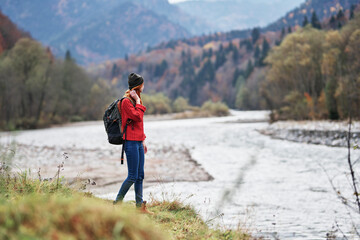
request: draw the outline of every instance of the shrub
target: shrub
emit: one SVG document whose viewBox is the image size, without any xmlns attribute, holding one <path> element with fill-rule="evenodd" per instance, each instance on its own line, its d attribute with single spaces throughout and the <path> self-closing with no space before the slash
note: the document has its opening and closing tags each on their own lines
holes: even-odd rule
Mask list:
<svg viewBox="0 0 360 240">
<path fill-rule="evenodd" d="M 143 102 L 147 109 L 146 114 L 159 114 L 170 113 L 172 112 L 171 105 L 171 101 L 167 96 L 162 93 L 156 93 L 158 94 L 150 95 L 143 94 L 142 97 Z"/>
<path fill-rule="evenodd" d="M 179 96 L 181 97 L 176 98 L 173 103 L 172 105 L 173 107 L 173 112 L 183 112 L 190 109 L 192 107 L 189 104 L 188 99 L 184 99 L 186 98 Z"/>
<path fill-rule="evenodd" d="M 309 110 L 308 103 L 306 99 L 303 95 L 296 91 L 292 91 L 285 97 L 284 101 L 286 105 L 279 110 L 280 119 L 289 119 L 300 120 L 307 119 L 310 111 Z"/>
<path fill-rule="evenodd" d="M 229 109 L 225 103 L 221 102 L 212 102 L 211 100 L 207 100 L 201 107 L 201 111 L 207 112 L 209 115 L 214 116 L 225 116 L 229 115 Z"/>
</svg>

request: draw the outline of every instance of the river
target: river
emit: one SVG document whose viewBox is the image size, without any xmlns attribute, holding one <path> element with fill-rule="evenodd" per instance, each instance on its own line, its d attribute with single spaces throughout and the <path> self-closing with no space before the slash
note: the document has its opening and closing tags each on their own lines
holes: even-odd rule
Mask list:
<svg viewBox="0 0 360 240">
<path fill-rule="evenodd" d="M 267 238 L 294 239 L 324 239 L 329 231 L 334 230 L 335 222 L 345 234 L 350 234 L 352 222 L 360 228 L 359 215 L 345 207 L 338 198 L 328 179 L 333 179 L 334 186 L 340 189 L 342 194 L 351 197 L 351 188 L 349 184 L 349 172 L 347 164 L 347 149 L 277 140 L 261 134 L 256 130 L 265 128 L 269 123 L 261 122 L 266 116 L 267 112 L 259 111 L 250 112 L 232 111 L 232 117 L 153 121 L 144 122 L 150 154 L 152 145 L 180 146 L 189 149 L 192 157 L 213 179 L 209 181 L 161 181 L 162 176 L 157 176 L 158 182 L 144 189 L 144 200 L 152 198 L 170 200 L 178 199 L 193 206 L 210 226 L 220 225 L 233 228 L 239 227 L 247 229 L 255 235 Z M 93 122 L 46 129 L 18 132 L 14 138 L 17 143 L 51 147 L 55 150 L 63 145 L 73 148 L 92 149 L 96 151 L 104 151 L 109 148 L 104 136 L 103 122 Z M 101 198 L 115 199 L 116 191 L 98 194 Z M 353 161 L 360 158 L 360 150 L 351 150 Z M 3 133 L 1 140 L 2 144 L 10 142 L 9 135 Z M 180 174 L 184 169 L 171 165 L 173 171 Z M 133 200 L 133 190 L 130 191 L 124 200 Z M 34 164 L 46 164 L 47 159 L 41 159 Z M 88 159 L 83 161 L 91 165 L 95 161 Z M 145 166 L 145 183 L 147 178 L 146 165 Z M 356 165 L 358 176 L 360 168 Z M 340 232 L 336 233 L 340 237 Z"/>
</svg>

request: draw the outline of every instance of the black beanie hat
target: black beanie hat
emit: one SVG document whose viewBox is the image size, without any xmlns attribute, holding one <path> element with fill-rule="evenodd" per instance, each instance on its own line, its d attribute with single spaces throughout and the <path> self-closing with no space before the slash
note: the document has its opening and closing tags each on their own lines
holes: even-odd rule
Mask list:
<svg viewBox="0 0 360 240">
<path fill-rule="evenodd" d="M 138 74 L 134 73 L 130 73 L 128 77 L 128 81 L 129 89 L 131 89 L 142 84 L 144 81 L 142 76 Z"/>
</svg>

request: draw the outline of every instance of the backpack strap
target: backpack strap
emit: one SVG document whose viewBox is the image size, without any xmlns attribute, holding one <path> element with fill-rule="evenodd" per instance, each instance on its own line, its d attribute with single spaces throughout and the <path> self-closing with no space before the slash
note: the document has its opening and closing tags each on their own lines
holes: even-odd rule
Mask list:
<svg viewBox="0 0 360 240">
<path fill-rule="evenodd" d="M 123 97 L 129 99 L 133 106 L 135 107 L 136 106 L 136 102 L 134 102 L 131 98 L 127 97 Z"/>
<path fill-rule="evenodd" d="M 126 124 L 123 132 L 125 136 L 125 140 L 122 147 L 121 158 L 121 164 L 123 164 L 124 158 L 124 145 L 126 144 L 127 138 L 127 134 L 126 132 L 128 124 L 129 124 L 133 121 L 131 119 L 127 119 L 126 122 Z M 119 113 L 121 116 L 121 106 L 122 100 L 123 100 L 128 97 L 125 97 L 121 98 L 120 102 L 119 106 L 120 104 L 120 109 Z M 121 126 L 122 128 L 121 124 L 122 125 L 120 121 L 119 122 L 120 132 L 121 130 Z M 128 98 L 132 103 L 134 106 L 135 108 L 134 102 L 129 98 Z"/>
<path fill-rule="evenodd" d="M 126 131 L 128 123 L 127 121 L 124 129 L 125 138 L 125 142 L 123 143 L 121 155 L 121 164 L 123 164 L 124 156 L 124 145 L 126 144 L 127 136 Z"/>
</svg>

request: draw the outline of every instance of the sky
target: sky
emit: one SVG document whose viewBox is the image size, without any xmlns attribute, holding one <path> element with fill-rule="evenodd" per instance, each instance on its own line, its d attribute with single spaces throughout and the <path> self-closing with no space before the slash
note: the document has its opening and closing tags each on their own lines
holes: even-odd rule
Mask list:
<svg viewBox="0 0 360 240">
<path fill-rule="evenodd" d="M 170 4 L 171 3 L 177 3 L 181 2 L 190 1 L 188 0 L 168 0 Z M 299 4 L 306 1 L 304 0 L 285 0 L 288 1 L 292 1 L 296 4 Z M 264 1 L 268 2 L 269 0 L 243 0 L 243 1 L 247 2 L 245 1 L 250 1 L 254 2 L 255 1 L 260 2 L 264 2 Z M 271 0 L 269 1 L 273 1 L 275 3 L 285 1 L 283 0 Z M 200 1 L 205 1 L 203 0 L 197 0 Z M 213 0 L 211 1 L 215 1 L 217 0 Z"/>
<path fill-rule="evenodd" d="M 180 2 L 189 1 L 187 0 L 168 0 L 170 4 L 171 3 L 176 3 Z"/>
</svg>

